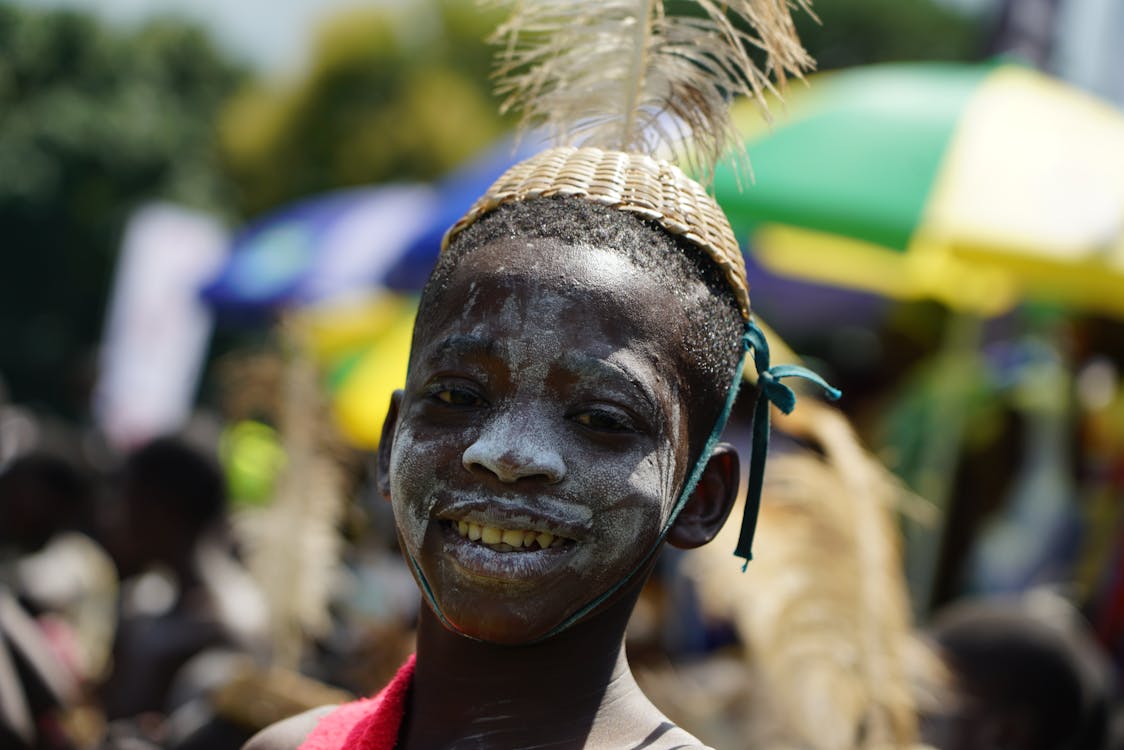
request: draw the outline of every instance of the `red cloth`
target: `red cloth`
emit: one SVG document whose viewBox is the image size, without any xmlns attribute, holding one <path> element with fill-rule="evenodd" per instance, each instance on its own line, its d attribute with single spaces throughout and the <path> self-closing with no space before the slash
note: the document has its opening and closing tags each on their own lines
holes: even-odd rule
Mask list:
<svg viewBox="0 0 1124 750">
<path fill-rule="evenodd" d="M 406 707 L 406 700 L 412 681 L 416 658 L 412 654 L 385 689 L 373 697 L 343 704 L 322 718 L 300 746 L 300 750 L 394 750 Z"/>
</svg>

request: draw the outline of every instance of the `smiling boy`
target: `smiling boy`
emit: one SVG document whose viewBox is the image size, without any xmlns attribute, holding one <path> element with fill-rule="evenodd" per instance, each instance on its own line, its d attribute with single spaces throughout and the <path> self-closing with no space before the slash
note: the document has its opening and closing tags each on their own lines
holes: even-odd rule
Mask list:
<svg viewBox="0 0 1124 750">
<path fill-rule="evenodd" d="M 522 644 L 546 638 L 619 582 L 628 579 L 627 595 L 637 594 L 642 577 L 632 571 L 649 562 L 689 470 L 715 420 L 737 363 L 740 317 L 731 301 L 714 304 L 729 331 L 719 387 L 709 384 L 695 355 L 688 310 L 668 298 L 666 286 L 620 247 L 654 249 L 680 259 L 674 245 L 634 217 L 596 204 L 564 199 L 543 199 L 542 203 L 516 203 L 468 229 L 460 239 L 463 249 L 449 261 L 450 272 L 431 287 L 420 313 L 407 388 L 395 405 L 383 444 L 383 493 L 393 504 L 403 547 L 428 589 L 434 613 L 452 630 L 494 644 Z M 737 487 L 737 458 L 731 447 L 718 448 L 698 500 L 671 530 L 671 542 L 690 547 L 708 540 L 724 519 Z M 597 226 L 620 227 L 613 242 L 555 236 L 562 225 L 592 237 Z M 698 304 L 712 296 L 703 280 L 680 277 L 677 281 Z M 706 526 L 689 536 L 683 532 L 692 521 Z"/>
<path fill-rule="evenodd" d="M 727 112 L 732 95 L 752 96 L 763 105 L 766 90 L 811 67 L 789 13 L 808 1 L 740 0 L 698 3 L 698 13 L 671 14 L 660 0 L 518 3 L 498 30 L 497 89 L 528 124 L 545 126 L 562 146 L 543 151 L 509 169 L 450 230 L 419 304 L 405 388 L 393 397 L 379 447 L 379 490 L 392 504 L 400 548 L 426 601 L 419 616 L 416 654 L 377 697 L 281 722 L 251 739 L 250 749 L 361 750 L 460 748 L 699 748 L 702 743 L 664 717 L 638 688 L 625 657 L 624 634 L 632 609 L 664 543 L 691 549 L 712 540 L 725 521 L 739 488 L 739 455 L 719 440 L 748 360 L 758 375 L 746 509 L 736 553 L 748 560 L 761 489 L 770 403 L 790 411 L 795 397 L 780 378 L 812 375 L 797 367 L 770 367 L 767 340 L 752 320 L 742 252 L 723 212 L 701 185 L 650 153 L 661 143 L 675 149 L 688 137 L 688 159 L 705 175 L 738 137 Z M 763 53 L 757 67 L 748 49 Z"/>
<path fill-rule="evenodd" d="M 533 190 L 534 176 L 509 175 L 522 189 L 507 190 L 502 180 L 450 234 L 449 243 L 421 297 L 405 389 L 394 396 L 379 449 L 380 491 L 392 503 L 400 545 L 427 602 L 420 615 L 416 656 L 381 695 L 328 712 L 311 712 L 265 730 L 248 747 L 261 748 L 658 748 L 701 747 L 697 740 L 668 720 L 639 690 L 624 655 L 624 633 L 632 608 L 664 542 L 688 549 L 712 540 L 726 519 L 739 487 L 739 458 L 733 446 L 716 442 L 736 392 L 746 348 L 751 348 L 768 398 L 792 396 L 776 379 L 799 372 L 769 370 L 763 339 L 750 321 L 740 252 L 721 213 L 702 189 L 669 165 L 636 156 L 634 168 L 653 169 L 653 185 L 680 198 L 688 191 L 699 210 L 685 231 L 669 231 L 664 220 L 608 202 L 597 189 Z M 620 162 L 615 155 L 594 149 L 558 149 L 531 160 L 532 167 L 549 162 Z M 717 241 L 699 235 L 713 227 Z"/>
</svg>

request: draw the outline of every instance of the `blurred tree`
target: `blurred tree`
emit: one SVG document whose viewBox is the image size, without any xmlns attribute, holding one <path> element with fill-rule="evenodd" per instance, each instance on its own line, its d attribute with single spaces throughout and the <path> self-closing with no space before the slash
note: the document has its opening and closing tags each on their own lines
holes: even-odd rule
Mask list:
<svg viewBox="0 0 1124 750">
<path fill-rule="evenodd" d="M 984 39 L 983 19 L 975 15 L 966 15 L 937 0 L 808 0 L 813 14 L 793 9 L 793 17 L 801 40 L 820 71 L 881 62 L 920 60 L 971 60 L 980 57 Z M 668 11 L 678 14 L 699 14 L 694 0 L 667 0 Z"/>
<path fill-rule="evenodd" d="M 4 265 L 0 280 L 0 377 L 7 381 L 13 401 L 42 405 L 70 417 L 84 415 L 105 303 L 124 222 L 133 207 L 152 198 L 174 199 L 201 208 L 220 208 L 230 202 L 219 166 L 214 120 L 220 106 L 244 75 L 219 53 L 199 29 L 177 21 L 163 21 L 129 32 L 107 28 L 81 13 L 24 9 L 0 3 L 0 244 Z"/>
<path fill-rule="evenodd" d="M 818 71 L 871 63 L 918 60 L 973 60 L 981 56 L 984 33 L 979 18 L 965 15 L 933 0 L 813 0 L 812 7 L 820 22 L 802 13 L 797 16 L 797 28 L 806 47 L 816 60 Z"/>
<path fill-rule="evenodd" d="M 492 51 L 484 41 L 499 19 L 462 0 L 434 0 L 352 10 L 331 17 L 319 30 L 311 66 L 303 78 L 284 88 L 255 87 L 242 93 L 224 114 L 222 130 L 229 166 L 241 190 L 237 207 L 247 215 L 254 215 L 299 197 L 343 186 L 402 180 L 428 180 L 438 177 L 497 138 L 505 128 L 490 91 L 489 74 Z"/>
</svg>

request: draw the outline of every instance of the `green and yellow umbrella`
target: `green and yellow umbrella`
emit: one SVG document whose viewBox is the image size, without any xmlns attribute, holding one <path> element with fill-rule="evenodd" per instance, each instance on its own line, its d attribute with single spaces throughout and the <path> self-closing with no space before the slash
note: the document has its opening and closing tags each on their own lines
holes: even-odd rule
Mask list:
<svg viewBox="0 0 1124 750">
<path fill-rule="evenodd" d="M 383 422 L 393 391 L 404 385 L 418 295 L 376 290 L 369 295 L 304 309 L 294 318 L 302 328 L 312 356 L 326 376 L 333 420 L 347 442 L 357 448 L 374 449 L 378 444 Z"/>
<path fill-rule="evenodd" d="M 990 64 L 920 63 L 871 66 L 812 76 L 807 87 L 793 86 L 773 128 L 756 126 L 749 104 L 739 120 L 755 176 L 753 184 L 742 185 L 728 166 L 716 173 L 715 192 L 736 230 L 762 265 L 780 274 L 907 299 L 936 299 L 960 314 L 951 317 L 945 345 L 934 365 L 944 376 L 935 381 L 928 424 L 918 425 L 920 456 L 905 478 L 917 492 L 941 509 L 946 505 L 965 422 L 961 380 L 979 339 L 981 317 L 1005 312 L 1024 299 L 1059 303 L 1071 309 L 1124 317 L 1124 115 L 1110 105 L 1038 72 L 998 61 Z M 942 530 L 907 526 L 907 567 L 919 612 L 928 604 Z"/>
<path fill-rule="evenodd" d="M 872 66 L 812 76 L 806 89 L 793 86 L 772 129 L 756 125 L 751 105 L 738 112 L 754 173 L 754 183 L 744 186 L 730 167 L 718 169 L 715 192 L 740 236 L 752 237 L 751 250 L 766 267 L 787 275 L 880 292 L 897 298 L 934 298 L 958 310 L 986 314 L 1002 313 L 1021 299 L 1041 299 L 1114 315 L 1124 315 L 1124 115 L 1112 106 L 1042 74 L 1011 64 L 914 63 Z"/>
</svg>

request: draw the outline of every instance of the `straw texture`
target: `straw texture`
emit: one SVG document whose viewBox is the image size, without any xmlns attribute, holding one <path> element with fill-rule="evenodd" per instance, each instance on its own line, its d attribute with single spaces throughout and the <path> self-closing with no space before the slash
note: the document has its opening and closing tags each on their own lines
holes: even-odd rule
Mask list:
<svg viewBox="0 0 1124 750">
<path fill-rule="evenodd" d="M 557 147 L 542 152 L 511 167 L 492 186 L 446 234 L 442 247 L 446 248 L 458 234 L 481 217 L 506 203 L 560 195 L 580 198 L 638 214 L 657 223 L 670 233 L 684 237 L 702 249 L 722 271 L 746 320 L 750 318 L 750 304 L 744 263 L 739 246 L 727 219 L 715 200 L 696 182 L 688 177 L 676 166 L 649 156 L 593 148 Z"/>
<path fill-rule="evenodd" d="M 714 542 L 693 551 L 683 569 L 695 583 L 706 613 L 733 621 L 744 644 L 755 690 L 743 746 L 811 750 L 881 750 L 918 747 L 918 707 L 927 692 L 943 692 L 947 676 L 941 662 L 913 630 L 900 557 L 900 538 L 893 513 L 908 492 L 861 444 L 845 416 L 829 406 L 806 400 L 793 415 L 777 415 L 776 428 L 805 442 L 808 448 L 772 456 L 762 501 L 759 542 L 754 564 L 743 574 L 729 564 L 728 546 L 738 530 L 728 523 Z"/>
</svg>

